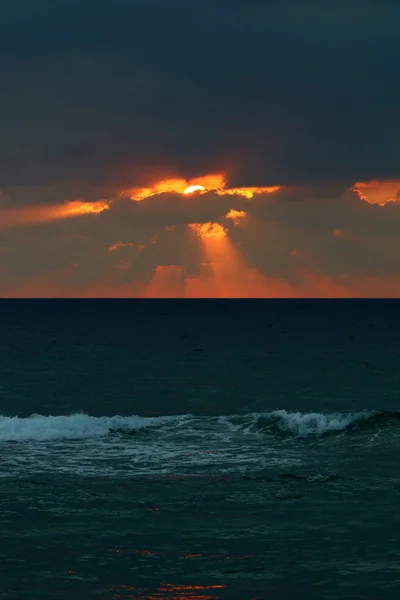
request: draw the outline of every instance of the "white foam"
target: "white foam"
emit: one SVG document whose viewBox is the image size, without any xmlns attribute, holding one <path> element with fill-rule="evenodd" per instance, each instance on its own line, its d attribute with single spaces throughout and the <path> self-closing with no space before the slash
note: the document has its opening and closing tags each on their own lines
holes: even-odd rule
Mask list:
<svg viewBox="0 0 400 600">
<path fill-rule="evenodd" d="M 195 474 L 251 471 L 264 468 L 268 465 L 281 465 L 298 464 L 299 458 L 295 452 L 269 446 L 261 432 L 250 433 L 249 424 L 258 422 L 258 415 L 250 415 L 227 417 L 205 417 L 185 415 L 154 417 L 124 416 L 95 417 L 84 414 L 75 414 L 67 416 L 53 416 L 33 415 L 27 418 L 0 416 L 0 446 L 2 454 L 0 477 L 18 476 L 37 473 L 67 473 L 88 476 L 128 476 L 174 474 Z M 108 435 L 115 430 L 122 431 L 140 430 L 151 428 L 148 435 Z"/>
<path fill-rule="evenodd" d="M 338 431 L 343 431 L 349 427 L 352 423 L 366 419 L 374 415 L 375 411 L 363 411 L 348 413 L 312 413 L 290 412 L 283 410 L 277 410 L 270 413 L 272 416 L 278 418 L 278 426 L 282 429 L 302 436 L 309 435 L 320 435 L 331 432 Z"/>
<path fill-rule="evenodd" d="M 114 430 L 127 431 L 154 428 L 161 431 L 162 437 L 175 437 L 179 428 L 179 435 L 188 438 L 203 437 L 228 440 L 240 436 L 262 437 L 263 433 L 257 425 L 264 423 L 276 424 L 281 430 L 299 435 L 321 435 L 328 432 L 345 430 L 351 423 L 368 418 L 376 414 L 372 411 L 363 411 L 348 413 L 291 412 L 286 410 L 276 410 L 271 412 L 213 417 L 185 415 L 151 417 L 131 416 L 109 416 L 95 417 L 83 413 L 55 416 L 33 415 L 26 418 L 0 416 L 0 442 L 15 441 L 36 441 L 79 440 L 105 437 Z"/>
<path fill-rule="evenodd" d="M 0 416 L 0 442 L 15 441 L 30 441 L 75 440 L 104 437 L 114 430 L 137 430 L 149 427 L 157 427 L 174 423 L 182 423 L 190 416 L 186 415 L 151 417 L 129 416 L 95 417 L 84 414 L 75 414 L 66 416 L 53 416 L 33 415 L 27 418 Z"/>
<path fill-rule="evenodd" d="M 110 416 L 96 417 L 85 414 L 54 416 L 35 415 L 25 418 L 0 416 L 0 447 L 2 454 L 0 477 L 46 472 L 79 474 L 87 476 L 131 476 L 155 474 L 195 474 L 215 472 L 253 471 L 274 465 L 288 466 L 302 463 L 305 457 L 304 444 L 283 444 L 277 428 L 294 436 L 319 436 L 328 432 L 343 431 L 352 423 L 366 419 L 377 413 L 366 411 L 347 413 L 306 413 L 277 410 L 271 412 L 224 416 L 204 416 L 182 415 L 153 417 L 129 416 Z M 148 429 L 148 435 L 108 435 L 114 431 L 139 431 Z"/>
</svg>

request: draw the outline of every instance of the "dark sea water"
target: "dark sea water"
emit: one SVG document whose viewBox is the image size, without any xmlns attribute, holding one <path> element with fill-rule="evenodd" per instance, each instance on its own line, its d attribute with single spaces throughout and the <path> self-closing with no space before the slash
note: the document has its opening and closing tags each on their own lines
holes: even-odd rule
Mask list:
<svg viewBox="0 0 400 600">
<path fill-rule="evenodd" d="M 138 301 L 48 301 L 1 301 L 0 306 L 0 598 L 123 600 L 127 599 L 212 600 L 352 599 L 384 600 L 400 598 L 400 301 Z"/>
</svg>

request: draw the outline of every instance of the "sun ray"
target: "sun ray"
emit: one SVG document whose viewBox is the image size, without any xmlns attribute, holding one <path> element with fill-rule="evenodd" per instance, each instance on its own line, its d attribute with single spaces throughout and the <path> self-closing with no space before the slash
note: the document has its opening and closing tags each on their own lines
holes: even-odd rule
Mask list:
<svg viewBox="0 0 400 600">
<path fill-rule="evenodd" d="M 190 279 L 186 281 L 186 297 L 242 297 L 247 291 L 245 282 L 248 277 L 248 268 L 244 261 L 230 239 L 226 228 L 219 223 L 194 223 L 189 225 L 190 229 L 200 242 L 202 247 L 202 269 L 198 281 Z"/>
<path fill-rule="evenodd" d="M 152 278 L 143 293 L 143 297 L 148 298 L 180 298 L 184 297 L 185 284 L 184 275 L 184 269 L 182 265 L 158 265 L 154 270 Z"/>
</svg>

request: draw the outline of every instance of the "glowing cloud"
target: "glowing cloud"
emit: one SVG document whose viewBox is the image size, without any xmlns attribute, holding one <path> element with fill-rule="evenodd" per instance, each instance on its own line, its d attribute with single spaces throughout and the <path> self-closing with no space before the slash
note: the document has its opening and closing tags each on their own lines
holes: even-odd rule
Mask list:
<svg viewBox="0 0 400 600">
<path fill-rule="evenodd" d="M 241 220 L 247 217 L 247 213 L 244 211 L 239 210 L 231 209 L 227 214 L 225 218 L 233 221 L 235 225 L 239 224 Z"/>
<path fill-rule="evenodd" d="M 132 200 L 139 201 L 143 200 L 149 197 L 164 193 L 173 193 L 185 195 L 189 195 L 195 193 L 203 194 L 209 192 L 213 192 L 220 196 L 231 195 L 241 196 L 248 199 L 252 198 L 257 194 L 273 193 L 279 190 L 280 186 L 262 187 L 227 188 L 227 183 L 223 174 L 211 174 L 205 176 L 189 180 L 179 179 L 173 179 L 161 180 L 150 187 L 142 188 L 132 188 L 123 192 L 124 196 L 126 194 L 130 196 Z"/>
<path fill-rule="evenodd" d="M 63 217 L 70 217 L 82 215 L 87 214 L 99 214 L 105 210 L 109 209 L 109 202 L 105 200 L 101 200 L 94 202 L 84 202 L 78 200 L 69 202 L 63 206 Z"/>
<path fill-rule="evenodd" d="M 144 188 L 132 188 L 123 192 L 123 194 L 131 195 L 130 196 L 132 200 L 140 201 L 152 196 L 164 193 L 181 193 L 183 194 L 189 185 L 187 181 L 183 179 L 171 179 L 167 180 L 162 180 L 154 184 L 153 186 Z"/>
<path fill-rule="evenodd" d="M 131 242 L 124 243 L 120 242 L 117 242 L 108 248 L 108 252 L 113 252 L 119 249 L 124 248 L 129 248 L 127 247 L 134 248 L 143 249 L 145 245 L 141 244 L 138 245 Z"/>
<path fill-rule="evenodd" d="M 257 187 L 235 188 L 231 188 L 225 189 L 221 191 L 220 195 L 237 195 L 242 196 L 248 199 L 252 198 L 258 194 L 268 194 L 276 192 L 280 190 L 280 186 L 273 186 L 269 187 Z"/>
<path fill-rule="evenodd" d="M 220 240 L 226 237 L 226 230 L 221 224 L 214 222 L 215 223 L 210 222 L 201 224 L 195 223 L 189 225 L 193 232 L 195 232 L 200 239 L 205 240 Z"/>
<path fill-rule="evenodd" d="M 371 204 L 376 204 L 383 206 L 389 203 L 395 202 L 400 199 L 400 181 L 396 180 L 389 180 L 387 181 L 379 181 L 359 182 L 355 183 L 351 190 L 357 193 L 360 199 Z"/>
<path fill-rule="evenodd" d="M 85 202 L 77 200 L 59 205 L 47 205 L 22 208 L 4 208 L 0 209 L 0 230 L 8 229 L 14 227 L 25 226 L 71 218 L 88 214 L 97 214 L 109 208 L 109 202 L 102 200 L 95 202 Z"/>
<path fill-rule="evenodd" d="M 187 188 L 183 192 L 185 195 L 193 193 L 197 191 L 206 191 L 206 189 L 204 186 L 198 185 L 192 185 Z"/>
</svg>

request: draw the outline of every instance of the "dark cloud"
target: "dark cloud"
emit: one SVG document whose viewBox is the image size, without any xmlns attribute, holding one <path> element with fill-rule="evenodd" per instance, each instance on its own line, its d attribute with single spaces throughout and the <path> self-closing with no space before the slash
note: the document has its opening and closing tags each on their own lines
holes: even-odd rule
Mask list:
<svg viewBox="0 0 400 600">
<path fill-rule="evenodd" d="M 126 197 L 116 201 L 112 209 L 102 214 L 100 218 L 110 222 L 120 218 L 125 223 L 127 219 L 135 222 L 165 226 L 183 224 L 211 222 L 220 221 L 232 207 L 241 210 L 246 203 L 242 197 L 220 196 L 212 192 L 200 195 L 184 196 L 177 194 L 159 194 L 139 202 L 134 202 Z"/>
<path fill-rule="evenodd" d="M 0 143 L 0 187 L 57 184 L 118 187 L 143 183 L 160 175 L 176 174 L 189 177 L 226 169 L 233 185 L 310 184 L 398 177 L 400 120 L 398 108 L 400 43 L 397 28 L 400 16 L 400 4 L 388 0 L 362 3 L 354 0 L 329 4 L 307 0 L 262 2 L 157 0 L 17 0 L 4 8 L 0 28 L 0 64 L 2 132 Z"/>
<path fill-rule="evenodd" d="M 34 293 L 26 285 L 32 280 L 40 283 L 40 289 L 60 290 L 60 294 L 75 295 L 96 293 L 100 294 L 132 295 L 149 283 L 157 272 L 161 288 L 177 278 L 203 277 L 208 267 L 201 264 L 214 259 L 204 254 L 204 245 L 186 224 L 218 221 L 226 227 L 231 245 L 246 266 L 265 278 L 274 278 L 288 285 L 298 285 L 303 272 L 338 280 L 344 277 L 352 281 L 356 278 L 400 278 L 399 252 L 400 203 L 392 203 L 382 206 L 362 201 L 355 192 L 342 192 L 341 188 L 297 188 L 257 196 L 250 200 L 237 196 L 219 196 L 213 193 L 188 197 L 172 194 L 160 194 L 137 203 L 127 198 L 114 199 L 108 210 L 96 215 L 92 214 L 34 226 L 9 229 L 0 235 L 0 270 L 2 274 L 0 296 L 10 294 L 20 286 L 27 293 Z M 236 224 L 225 216 L 231 208 L 248 212 L 248 218 Z M 362 292 L 376 294 L 376 282 Z M 229 267 L 230 253 L 224 259 Z"/>
</svg>

